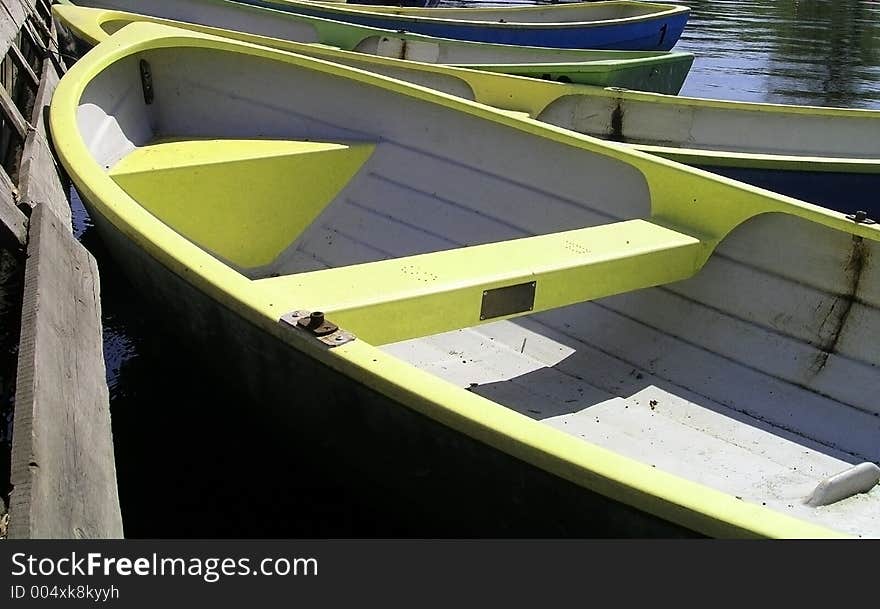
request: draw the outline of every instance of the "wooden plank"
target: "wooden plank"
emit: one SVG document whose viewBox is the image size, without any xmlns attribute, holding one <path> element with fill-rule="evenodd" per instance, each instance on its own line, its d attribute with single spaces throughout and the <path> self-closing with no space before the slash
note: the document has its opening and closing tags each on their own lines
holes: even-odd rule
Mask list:
<svg viewBox="0 0 880 609">
<path fill-rule="evenodd" d="M 17 188 L 8 175 L 4 169 L 0 168 L 0 187 L 6 190 L 12 197 L 13 201 L 17 200 Z"/>
<path fill-rule="evenodd" d="M 0 0 L 0 57 L 4 57 L 6 54 L 10 45 L 21 28 L 26 18 L 26 13 L 23 6 L 19 0 Z"/>
<path fill-rule="evenodd" d="M 45 22 L 51 19 L 51 10 L 50 6 L 51 2 L 50 0 L 32 0 L 33 5 L 35 10 L 35 15 L 39 17 L 41 21 Z"/>
<path fill-rule="evenodd" d="M 29 40 L 34 47 L 39 50 L 47 51 L 47 42 L 43 40 L 43 35 L 49 38 L 49 32 L 47 27 L 37 18 L 26 19 L 22 27 L 22 33 L 28 36 Z"/>
<path fill-rule="evenodd" d="M 36 96 L 31 122 L 34 128 L 29 131 L 25 139 L 19 175 L 19 201 L 33 208 L 39 202 L 51 207 L 53 212 L 70 228 L 71 224 L 71 213 L 66 193 L 60 177 L 60 169 L 56 162 L 49 140 L 47 120 L 48 106 L 60 79 L 52 61 L 46 61 L 43 66 L 40 84 Z"/>
<path fill-rule="evenodd" d="M 4 171 L 0 170 L 0 246 L 21 248 L 27 243 L 27 217 L 17 208 L 11 182 L 6 175 Z"/>
<path fill-rule="evenodd" d="M 21 69 L 27 74 L 34 86 L 38 86 L 40 81 L 30 65 L 25 58 L 16 44 L 10 44 L 9 51 L 10 56 L 14 58 Z"/>
<path fill-rule="evenodd" d="M 29 126 L 7 91 L 1 84 L 0 87 L 0 108 L 16 130 L 21 138 L 26 138 Z"/>
<path fill-rule="evenodd" d="M 124 536 L 118 496 L 102 341 L 98 270 L 96 262 L 47 206 L 38 205 L 32 213 L 25 278 L 14 421 L 9 538 L 119 538 Z"/>
</svg>

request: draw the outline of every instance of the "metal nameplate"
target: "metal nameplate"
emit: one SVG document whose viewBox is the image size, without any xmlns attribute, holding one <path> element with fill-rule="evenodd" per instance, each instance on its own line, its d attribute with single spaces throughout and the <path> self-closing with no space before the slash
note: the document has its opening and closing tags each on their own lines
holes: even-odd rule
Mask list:
<svg viewBox="0 0 880 609">
<path fill-rule="evenodd" d="M 536 281 L 487 290 L 483 291 L 480 319 L 483 320 L 526 312 L 533 310 L 534 306 L 536 287 Z"/>
</svg>

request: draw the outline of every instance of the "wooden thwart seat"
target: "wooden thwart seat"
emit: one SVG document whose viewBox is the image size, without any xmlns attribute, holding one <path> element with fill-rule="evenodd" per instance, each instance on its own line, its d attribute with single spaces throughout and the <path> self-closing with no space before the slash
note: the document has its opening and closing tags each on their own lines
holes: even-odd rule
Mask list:
<svg viewBox="0 0 880 609">
<path fill-rule="evenodd" d="M 375 345 L 477 325 L 482 322 L 522 315 L 685 279 L 693 275 L 701 265 L 703 245 L 698 239 L 645 220 L 633 220 L 557 233 L 254 281 L 254 285 L 268 292 L 274 302 L 293 309 L 321 310 L 336 323 Z M 503 288 L 512 288 L 507 294 L 498 290 Z"/>
</svg>

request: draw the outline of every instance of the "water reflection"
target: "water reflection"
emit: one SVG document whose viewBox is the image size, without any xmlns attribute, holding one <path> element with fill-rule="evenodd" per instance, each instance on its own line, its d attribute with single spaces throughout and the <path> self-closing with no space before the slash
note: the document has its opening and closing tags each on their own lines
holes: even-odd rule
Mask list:
<svg viewBox="0 0 880 609">
<path fill-rule="evenodd" d="M 664 3 L 691 7 L 691 14 L 683 36 L 673 50 L 693 52 L 697 58 L 680 95 L 746 101 L 868 108 L 880 106 L 880 4 L 877 0 L 657 0 Z M 440 6 L 497 6 L 501 4 L 549 4 L 540 0 L 442 0 Z"/>
<path fill-rule="evenodd" d="M 675 50 L 694 52 L 696 60 L 682 91 L 682 95 L 751 101 L 863 108 L 880 107 L 880 2 L 820 0 L 669 0 L 669 3 L 690 6 L 692 10 L 687 28 Z"/>
</svg>

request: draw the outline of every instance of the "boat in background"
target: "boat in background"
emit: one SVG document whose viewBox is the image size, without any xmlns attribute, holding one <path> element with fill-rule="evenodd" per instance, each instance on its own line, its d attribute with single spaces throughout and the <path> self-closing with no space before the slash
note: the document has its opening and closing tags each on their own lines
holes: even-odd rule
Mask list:
<svg viewBox="0 0 880 609">
<path fill-rule="evenodd" d="M 614 89 L 604 89 L 561 96 L 534 115 L 540 120 L 585 134 L 627 144 L 640 150 L 854 216 L 864 211 L 863 221 L 880 221 L 880 203 L 874 195 L 880 190 L 880 110 L 743 102 L 663 95 Z"/>
<path fill-rule="evenodd" d="M 880 186 L 880 112 L 871 110 L 761 104 L 671 96 L 540 81 L 478 71 L 389 59 L 371 58 L 316 46 L 301 45 L 207 28 L 197 28 L 202 31 L 305 54 L 384 74 L 530 117 L 585 134 L 617 142 L 848 214 L 864 211 L 868 219 L 880 219 L 880 205 L 870 194 Z M 123 25 L 136 20 L 151 20 L 181 27 L 186 25 L 132 14 L 56 5 L 54 10 L 61 23 L 90 44 L 95 44 Z"/>
<path fill-rule="evenodd" d="M 289 0 L 236 0 L 252 5 L 278 9 L 311 16 L 397 31 L 413 32 L 436 37 L 504 44 L 562 48 L 638 50 L 671 50 L 680 37 L 688 20 L 690 8 L 682 6 L 638 1 L 620 0 L 551 5 L 486 7 L 482 8 L 422 8 L 358 5 Z"/>
<path fill-rule="evenodd" d="M 279 40 L 335 46 L 343 50 L 428 63 L 458 66 L 548 80 L 603 86 L 616 86 L 674 94 L 679 91 L 693 63 L 693 55 L 689 53 L 636 51 L 599 51 L 499 45 L 440 39 L 414 34 L 404 34 L 255 7 L 227 0 L 79 0 L 75 2 L 61 0 L 60 5 L 119 10 L 227 30 L 224 35 L 241 38 L 248 33 L 275 39 L 262 42 L 271 46 L 279 46 Z M 128 19 L 115 20 L 109 13 L 101 17 L 101 26 L 108 35 Z"/>
<path fill-rule="evenodd" d="M 439 0 L 398 0 L 394 1 L 390 0 L 358 0 L 354 2 L 344 2 L 347 4 L 355 4 L 373 6 L 392 6 L 411 7 L 427 8 L 439 5 L 438 4 Z"/>
<path fill-rule="evenodd" d="M 503 104 L 519 97 L 514 91 L 523 90 L 522 76 L 530 79 L 544 77 L 561 82 L 572 80 L 617 83 L 654 90 L 678 91 L 694 57 L 685 54 L 679 57 L 672 55 L 642 64 L 611 62 L 588 62 L 581 64 L 470 65 L 466 68 L 404 60 L 384 56 L 345 51 L 318 44 L 304 44 L 223 29 L 125 12 L 57 4 L 53 8 L 53 13 L 59 25 L 69 31 L 75 39 L 88 47 L 97 44 L 122 27 L 134 21 L 145 21 L 185 28 L 330 60 L 437 88 L 465 97 Z M 583 85 L 575 84 L 569 88 L 552 90 L 554 95 L 579 91 Z M 485 74 L 496 71 L 500 74 Z"/>
<path fill-rule="evenodd" d="M 154 298 L 202 344 L 218 348 L 225 373 L 237 375 L 257 406 L 283 423 L 292 443 L 316 445 L 315 454 L 405 502 L 416 487 L 420 509 L 435 508 L 448 519 L 511 521 L 527 516 L 544 523 L 538 535 L 685 535 L 791 537 L 880 536 L 880 421 L 878 405 L 880 351 L 872 337 L 880 320 L 879 227 L 630 149 L 381 75 L 258 45 L 147 23 L 132 23 L 92 50 L 62 77 L 49 116 L 56 149 L 111 254 L 142 293 Z"/>
</svg>

